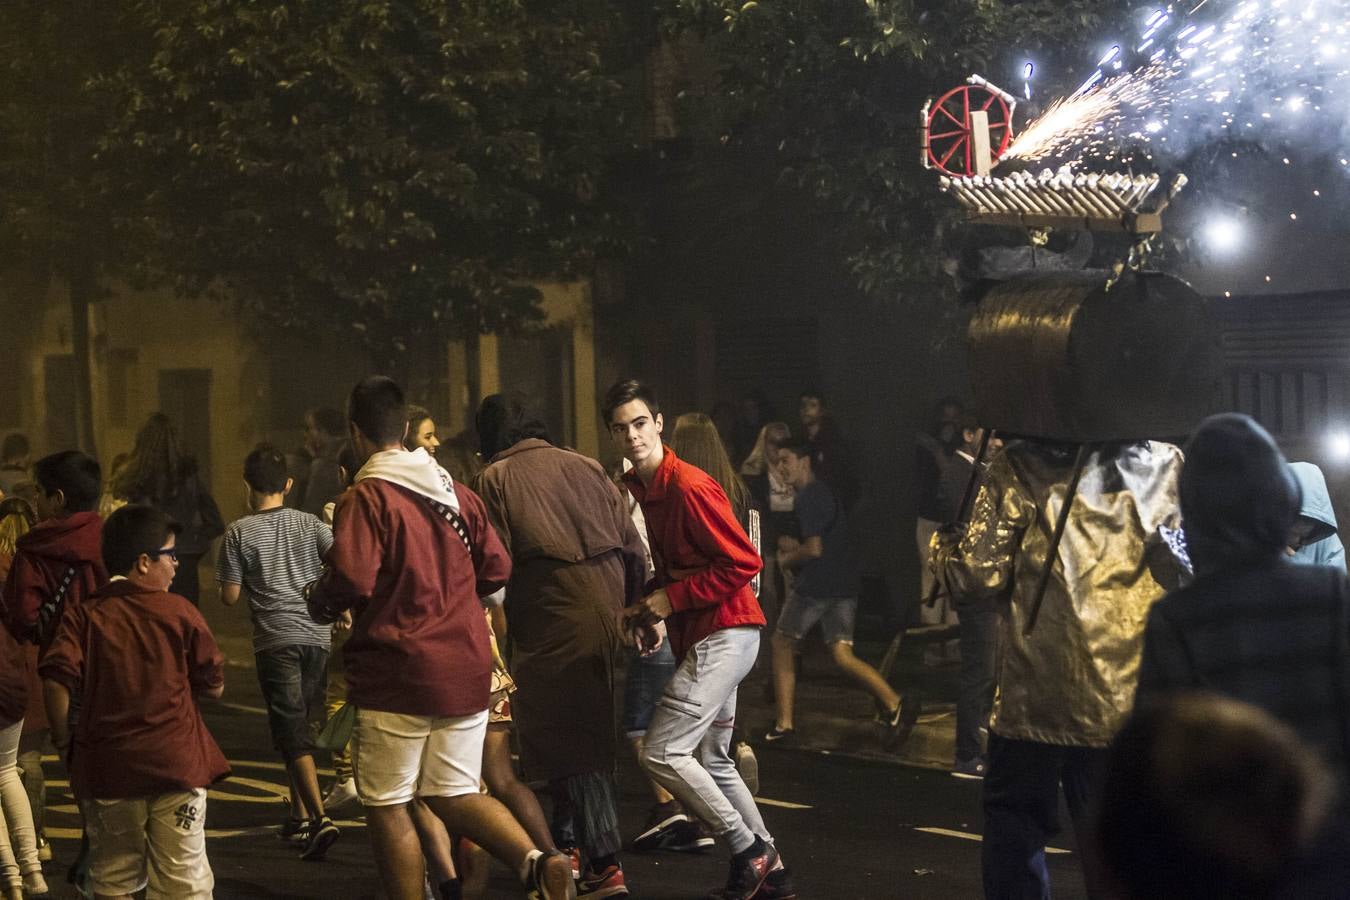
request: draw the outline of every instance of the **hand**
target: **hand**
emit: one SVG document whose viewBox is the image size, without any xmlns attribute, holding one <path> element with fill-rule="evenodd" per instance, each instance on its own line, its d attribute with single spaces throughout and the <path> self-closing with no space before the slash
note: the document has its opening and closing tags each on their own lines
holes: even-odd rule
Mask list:
<svg viewBox="0 0 1350 900">
<path fill-rule="evenodd" d="M 351 630 L 353 622 L 352 614 L 350 610 L 344 610 L 332 625 L 332 633 L 335 638 L 338 634 Z"/>
<path fill-rule="evenodd" d="M 800 547 L 800 541 L 790 536 L 785 535 L 778 537 L 777 548 L 780 555 L 793 552 Z"/>
<path fill-rule="evenodd" d="M 673 606 L 665 589 L 661 588 L 644 598 L 638 605 L 645 608 L 649 617 L 662 621 L 673 613 Z"/>
<path fill-rule="evenodd" d="M 654 624 L 640 626 L 636 633 L 637 641 L 637 648 L 641 656 L 650 656 L 658 652 L 666 639 L 666 624 L 659 621 Z"/>
<path fill-rule="evenodd" d="M 648 626 L 655 626 L 674 611 L 668 595 L 664 589 L 659 589 L 646 597 L 624 609 L 622 613 L 622 627 L 626 634 Z"/>
</svg>

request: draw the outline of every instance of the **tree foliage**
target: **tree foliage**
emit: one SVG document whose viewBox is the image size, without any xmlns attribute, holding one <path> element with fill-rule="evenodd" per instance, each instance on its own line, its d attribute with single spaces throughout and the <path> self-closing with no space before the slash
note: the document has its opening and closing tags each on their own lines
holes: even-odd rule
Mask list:
<svg viewBox="0 0 1350 900">
<path fill-rule="evenodd" d="M 771 3 L 740 0 L 680 0 L 667 10 L 670 28 L 696 30 L 711 58 L 715 78 L 687 92 L 685 108 L 692 123 L 704 123 L 708 156 L 749 155 L 774 172 L 781 183 L 807 194 L 829 218 L 825 235 L 866 295 L 891 299 L 951 283 L 940 275 L 953 213 L 938 193 L 934 175 L 921 168 L 918 137 L 919 113 L 924 100 L 960 83 L 974 72 L 1010 88 L 1023 59 L 1034 58 L 1043 71 L 1057 71 L 1058 80 L 1037 85 L 1043 93 L 1074 86 L 1096 47 L 1083 45 L 1083 36 L 1108 33 L 1129 15 L 1122 0 L 1024 0 L 959 0 L 919 3 L 908 0 L 785 0 Z"/>
<path fill-rule="evenodd" d="M 130 62 L 140 42 L 116 5 L 84 0 L 55 4 L 34 0 L 8 0 L 0 6 L 0 266 L 8 274 L 24 273 L 42 285 L 57 280 L 69 290 L 74 354 L 79 375 L 75 383 L 78 439 L 81 447 L 92 452 L 91 356 L 88 337 L 88 306 L 101 297 L 110 278 L 131 276 L 146 253 L 148 235 L 140 209 L 140 198 L 127 177 L 123 161 L 108 152 L 102 141 L 112 128 L 118 104 L 104 75 Z"/>
<path fill-rule="evenodd" d="M 380 362 L 391 363 L 418 340 L 475 329 L 509 327 L 537 316 L 532 276 L 567 276 L 621 238 L 624 226 L 599 196 L 605 159 L 627 132 L 619 85 L 605 68 L 616 19 L 604 14 L 608 4 L 533 0 L 136 0 L 128 8 L 151 33 L 149 66 L 118 71 L 121 114 L 107 141 L 108 150 L 136 158 L 162 266 L 186 292 L 222 287 L 269 323 L 313 331 L 318 325 L 362 334 Z"/>
</svg>

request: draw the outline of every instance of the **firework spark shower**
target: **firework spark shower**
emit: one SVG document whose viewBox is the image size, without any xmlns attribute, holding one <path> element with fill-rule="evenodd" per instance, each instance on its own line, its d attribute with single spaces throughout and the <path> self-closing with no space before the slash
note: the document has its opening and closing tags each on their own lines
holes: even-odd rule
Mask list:
<svg viewBox="0 0 1350 900">
<path fill-rule="evenodd" d="M 1080 166 L 1096 161 L 1164 167 L 1202 145 L 1230 137 L 1299 148 L 1316 153 L 1341 153 L 1350 131 L 1350 0 L 1245 0 L 1230 4 L 1207 0 L 1191 11 L 1170 7 L 1149 11 L 1136 41 L 1113 45 L 1102 54 L 1093 73 L 1074 94 L 1054 103 L 1017 138 L 1003 158 Z"/>
</svg>

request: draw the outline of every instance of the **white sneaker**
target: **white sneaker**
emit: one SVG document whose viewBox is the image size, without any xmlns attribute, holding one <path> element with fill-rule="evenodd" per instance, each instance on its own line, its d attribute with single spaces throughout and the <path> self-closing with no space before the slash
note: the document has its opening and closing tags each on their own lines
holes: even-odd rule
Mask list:
<svg viewBox="0 0 1350 900">
<path fill-rule="evenodd" d="M 734 755 L 736 767 L 743 781 L 753 796 L 758 796 L 760 785 L 758 760 L 752 748 L 745 740 L 736 744 Z"/>
<path fill-rule="evenodd" d="M 43 874 L 40 870 L 23 876 L 23 892 L 25 896 L 50 896 L 50 891 Z"/>
<path fill-rule="evenodd" d="M 334 783 L 327 794 L 323 799 L 324 811 L 330 813 L 344 806 L 349 805 L 358 800 L 353 778 L 347 778 Z"/>
</svg>

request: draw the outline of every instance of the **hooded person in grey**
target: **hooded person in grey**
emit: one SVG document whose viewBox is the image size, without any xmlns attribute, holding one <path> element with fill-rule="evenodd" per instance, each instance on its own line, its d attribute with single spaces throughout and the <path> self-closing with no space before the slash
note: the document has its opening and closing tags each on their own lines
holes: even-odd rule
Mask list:
<svg viewBox="0 0 1350 900">
<path fill-rule="evenodd" d="M 1250 703 L 1281 719 L 1324 755 L 1343 778 L 1350 758 L 1350 587 L 1343 572 L 1333 567 L 1296 565 L 1287 555 L 1287 542 L 1302 504 L 1299 482 L 1267 431 L 1246 415 L 1222 414 L 1203 421 L 1186 448 L 1179 488 L 1185 534 L 1196 575 L 1192 582 L 1157 601 L 1148 613 L 1135 705 L 1184 691 L 1209 691 Z"/>
<path fill-rule="evenodd" d="M 1302 492 L 1302 504 L 1289 544 L 1295 562 L 1313 565 L 1330 565 L 1346 571 L 1345 550 L 1338 534 L 1338 526 L 1323 473 L 1318 466 L 1307 462 L 1293 462 L 1288 465 L 1299 482 Z"/>
</svg>

